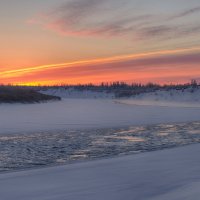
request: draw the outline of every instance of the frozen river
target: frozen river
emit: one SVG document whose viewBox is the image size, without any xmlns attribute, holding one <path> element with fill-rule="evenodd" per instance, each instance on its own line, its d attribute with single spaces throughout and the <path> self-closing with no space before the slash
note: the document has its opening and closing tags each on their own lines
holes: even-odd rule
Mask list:
<svg viewBox="0 0 200 200">
<path fill-rule="evenodd" d="M 128 105 L 121 103 L 116 103 L 116 101 L 109 99 L 64 99 L 59 102 L 53 102 L 38 104 L 0 104 L 0 135 L 3 134 L 29 133 L 53 131 L 81 129 L 86 128 L 103 128 L 144 125 L 164 123 L 185 122 L 200 120 L 200 107 L 181 107 L 169 106 L 145 105 Z"/>
<path fill-rule="evenodd" d="M 158 150 L 188 144 L 200 142 L 200 107 L 178 107 L 174 106 L 142 105 L 136 104 L 128 105 L 109 99 L 65 99 L 60 102 L 52 102 L 40 104 L 0 104 L 0 170 L 1 172 L 21 169 L 64 164 L 76 161 L 82 161 L 103 158 L 107 158 L 120 155 L 138 153 L 148 151 Z"/>
<path fill-rule="evenodd" d="M 10 134 L 0 134 L 0 172 L 31 168 L 38 167 L 71 163 L 75 161 L 91 160 L 101 158 L 109 158 L 114 156 L 130 154 L 134 154 L 142 152 L 158 150 L 200 142 L 200 122 L 191 122 L 189 123 L 182 123 L 164 124 L 140 126 L 117 128 L 108 128 L 73 130 L 67 130 L 52 132 L 39 132 L 27 134 L 26 133 Z"/>
</svg>

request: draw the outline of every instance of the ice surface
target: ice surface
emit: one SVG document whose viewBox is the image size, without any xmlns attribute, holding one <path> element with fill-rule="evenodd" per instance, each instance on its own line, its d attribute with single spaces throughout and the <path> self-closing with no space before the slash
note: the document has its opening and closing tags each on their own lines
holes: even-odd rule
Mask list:
<svg viewBox="0 0 200 200">
<path fill-rule="evenodd" d="M 23 134 L 10 134 L 0 135 L 0 172 L 18 170 L 53 165 L 68 164 L 73 162 L 77 162 L 96 159 L 109 158 L 120 155 L 135 154 L 143 152 L 159 150 L 200 142 L 200 122 L 192 122 L 188 123 L 182 123 L 164 124 L 143 126 L 139 126 L 124 128 L 113 128 L 89 129 L 69 131 L 65 130 L 61 131 Z"/>
<path fill-rule="evenodd" d="M 200 119 L 200 108 L 174 107 L 150 106 L 131 105 L 120 104 L 110 99 L 63 99 L 62 101 L 37 104 L 0 104 L 0 134 L 32 132 L 40 131 L 53 130 L 73 129 L 88 128 L 119 127 L 133 125 L 153 124 L 173 122 L 177 122 L 196 121 Z"/>
</svg>

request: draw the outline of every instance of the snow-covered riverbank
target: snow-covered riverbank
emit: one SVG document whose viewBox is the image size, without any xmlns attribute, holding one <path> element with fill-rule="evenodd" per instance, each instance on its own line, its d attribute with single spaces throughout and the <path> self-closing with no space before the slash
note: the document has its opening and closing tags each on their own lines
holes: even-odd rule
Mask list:
<svg viewBox="0 0 200 200">
<path fill-rule="evenodd" d="M 200 108 L 200 89 L 187 88 L 189 89 L 181 90 L 174 90 L 176 89 L 165 91 L 161 91 L 159 90 L 155 92 L 146 93 L 142 93 L 134 96 L 133 97 L 124 99 L 116 100 L 116 102 L 125 104 L 130 105 L 152 106 L 171 107 L 177 107 Z"/>
<path fill-rule="evenodd" d="M 33 170 L 10 173 L 0 175 L 0 195 L 2 200 L 14 200 L 18 199 L 23 200 L 61 200 L 65 199 L 74 200 L 123 200 L 121 199 L 131 200 L 135 199 L 140 200 L 179 200 L 183 199 L 196 200 L 200 194 L 199 188 L 200 186 L 200 156 L 199 158 L 200 144 L 172 149 L 123 157 L 89 162 L 56 167 Z"/>
</svg>

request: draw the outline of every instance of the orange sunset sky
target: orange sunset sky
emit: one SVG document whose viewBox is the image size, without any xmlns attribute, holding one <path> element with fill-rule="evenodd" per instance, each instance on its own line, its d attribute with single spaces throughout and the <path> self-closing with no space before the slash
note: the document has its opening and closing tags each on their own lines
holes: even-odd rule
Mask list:
<svg viewBox="0 0 200 200">
<path fill-rule="evenodd" d="M 150 0 L 46 0 L 42 1 L 22 0 L 16 1 L 8 0 L 4 0 L 0 2 L 0 11 L 1 33 L 0 42 L 1 46 L 0 53 L 0 83 L 5 84 L 25 84 L 29 85 L 46 84 L 64 84 L 93 83 L 97 84 L 102 82 L 121 81 L 132 82 L 181 83 L 188 82 L 192 79 L 200 80 L 200 0 Z"/>
</svg>

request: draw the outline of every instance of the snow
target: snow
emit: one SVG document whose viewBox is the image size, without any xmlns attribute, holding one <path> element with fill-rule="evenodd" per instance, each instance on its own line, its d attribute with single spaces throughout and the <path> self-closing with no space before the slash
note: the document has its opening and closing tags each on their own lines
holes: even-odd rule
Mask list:
<svg viewBox="0 0 200 200">
<path fill-rule="evenodd" d="M 200 144 L 194 145 L 160 151 L 100 160 L 94 161 L 54 167 L 0 174 L 0 198 L 3 200 L 61 200 L 65 199 L 74 200 L 119 200 L 124 199 L 129 200 L 180 200 L 185 199 L 196 200 L 200 194 L 200 159 L 199 155 L 200 149 Z M 163 123 L 196 121 L 200 120 L 199 91 L 172 91 L 168 92 L 164 91 L 159 91 L 155 93 L 142 94 L 130 99 L 113 99 L 113 94 L 90 92 L 91 91 L 84 92 L 51 90 L 46 93 L 64 97 L 62 101 L 37 104 L 0 104 L 0 134 L 25 133 L 40 131 L 52 131 L 68 129 L 116 127 Z"/>
<path fill-rule="evenodd" d="M 159 90 L 155 92 L 145 93 L 140 94 L 134 97 L 134 99 L 139 100 L 143 100 L 156 101 L 161 102 L 159 101 L 166 102 L 170 102 L 195 103 L 199 103 L 200 105 L 200 88 L 189 88 L 187 89 L 182 90 L 178 90 L 172 89 L 167 91 L 163 90 Z"/>
<path fill-rule="evenodd" d="M 176 107 L 176 108 L 180 107 L 185 108 L 183 107 L 188 108 L 200 108 L 200 101 L 199 103 L 195 102 L 196 103 L 192 102 L 183 102 L 167 101 L 163 101 L 147 100 L 143 99 L 139 100 L 132 98 L 130 99 L 125 99 L 115 100 L 116 103 L 124 104 L 128 105 L 132 105 L 149 106 L 166 107 Z"/>
<path fill-rule="evenodd" d="M 200 144 L 153 152 L 101 160 L 48 168 L 16 172 L 0 175 L 0 195 L 2 200 L 14 200 L 18 199 L 23 200 L 61 200 L 65 199 L 72 200 L 123 200 L 121 199 L 131 200 L 135 199 L 140 200 L 180 200 L 185 199 L 194 200 L 198 199 L 200 192 L 200 159 L 199 155 L 200 149 Z"/>
<path fill-rule="evenodd" d="M 0 104 L 0 134 L 28 132 L 45 131 L 52 131 L 68 129 L 93 128 L 116 127 L 129 126 L 148 124 L 179 122 L 196 121 L 200 119 L 200 108 L 174 107 L 150 106 L 130 105 L 116 103 L 115 100 L 109 99 L 68 99 L 66 98 L 59 102 L 53 102 L 37 104 Z"/>
<path fill-rule="evenodd" d="M 110 99 L 114 98 L 115 95 L 112 93 L 108 93 L 104 91 L 100 92 L 97 92 L 89 90 L 85 90 L 81 91 L 82 90 L 76 90 L 72 88 L 67 89 L 63 88 L 59 88 L 53 89 L 54 88 L 50 89 L 39 91 L 44 94 L 58 96 L 62 98 L 81 99 Z"/>
<path fill-rule="evenodd" d="M 188 89 L 182 90 L 178 90 L 172 89 L 168 91 L 164 91 L 159 90 L 155 92 L 145 93 L 140 94 L 135 96 L 128 99 L 124 99 L 118 100 L 116 102 L 125 104 L 130 105 L 145 105 L 143 106 L 149 105 L 154 106 L 173 107 L 194 107 L 199 108 L 200 106 L 200 89 L 196 88 L 197 89 L 189 88 Z"/>
<path fill-rule="evenodd" d="M 144 101 L 155 102 L 159 103 L 160 102 L 167 103 L 171 102 L 172 103 L 185 103 L 200 104 L 200 89 L 199 87 L 197 88 L 190 88 L 179 90 L 175 89 L 163 90 L 158 90 L 154 92 L 146 92 L 136 95 L 130 98 L 132 99 L 140 101 Z M 89 90 L 79 90 L 71 88 L 67 89 L 63 88 L 55 88 L 57 89 L 50 88 L 52 89 L 48 89 L 40 91 L 40 92 L 45 94 L 58 96 L 62 98 L 70 98 L 75 99 L 73 98 L 84 99 L 114 99 L 115 97 L 114 93 L 109 93 L 104 91 L 100 92 L 97 92 Z"/>
</svg>

